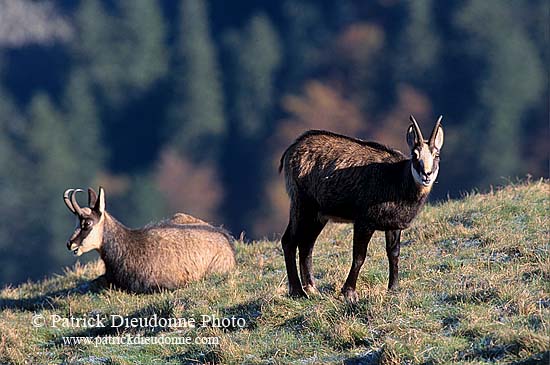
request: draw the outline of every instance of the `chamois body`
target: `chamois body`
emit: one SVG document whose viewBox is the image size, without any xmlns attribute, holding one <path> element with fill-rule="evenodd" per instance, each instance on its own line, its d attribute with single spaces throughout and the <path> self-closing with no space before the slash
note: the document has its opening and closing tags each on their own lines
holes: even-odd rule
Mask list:
<svg viewBox="0 0 550 365">
<path fill-rule="evenodd" d="M 329 220 L 354 223 L 353 261 L 351 270 L 342 291 L 347 299 L 354 302 L 358 299 L 355 289 L 358 275 L 365 258 L 368 243 L 375 230 L 386 231 L 386 248 L 390 266 L 389 289 L 396 289 L 398 284 L 398 263 L 401 231 L 409 226 L 424 204 L 437 174 L 442 135 L 438 121 L 436 125 L 437 132 L 432 133 L 430 144 L 422 138 L 419 130 L 409 130 L 413 157 L 409 158 L 400 152 L 375 142 L 369 142 L 325 131 L 314 130 L 304 133 L 283 153 L 279 170 L 284 170 L 286 187 L 290 200 L 290 212 L 289 223 L 282 239 L 288 278 L 290 296 L 307 296 L 306 292 L 315 292 L 315 287 L 312 269 L 312 254 L 315 240 Z M 298 248 L 301 283 L 296 266 L 296 252 Z M 436 147 L 434 143 L 438 131 L 441 135 Z"/>
<path fill-rule="evenodd" d="M 170 219 L 138 229 L 129 229 L 119 222 L 104 209 L 100 211 L 99 205 L 94 203 L 94 192 L 90 189 L 91 208 L 78 208 L 79 225 L 66 245 L 77 255 L 94 249 L 98 251 L 105 265 L 105 274 L 104 279 L 122 289 L 138 293 L 154 292 L 163 289 L 174 289 L 211 274 L 229 272 L 235 265 L 234 250 L 231 237 L 224 231 L 214 227 L 199 219 L 179 212 Z M 100 189 L 100 199 L 104 190 Z M 73 202 L 69 208 L 74 208 Z"/>
<path fill-rule="evenodd" d="M 105 227 L 103 237 L 103 244 L 99 251 L 101 257 L 105 264 L 105 278 L 116 286 L 132 292 L 150 292 L 162 289 L 174 289 L 213 273 L 225 273 L 231 270 L 235 264 L 234 252 L 230 242 L 230 238 L 223 232 L 207 224 L 196 223 L 178 224 L 171 221 L 167 221 L 134 230 L 127 228 L 107 213 L 105 217 Z"/>
<path fill-rule="evenodd" d="M 358 218 L 365 219 L 364 225 L 376 230 L 391 230 L 407 228 L 417 214 L 427 197 L 429 189 L 418 189 L 410 172 L 410 159 L 400 152 L 377 143 L 355 139 L 329 132 L 315 130 L 306 132 L 291 145 L 283 157 L 282 165 L 285 169 L 286 189 L 292 202 L 309 203 L 318 207 L 319 219 L 331 219 L 336 221 L 353 222 Z"/>
</svg>

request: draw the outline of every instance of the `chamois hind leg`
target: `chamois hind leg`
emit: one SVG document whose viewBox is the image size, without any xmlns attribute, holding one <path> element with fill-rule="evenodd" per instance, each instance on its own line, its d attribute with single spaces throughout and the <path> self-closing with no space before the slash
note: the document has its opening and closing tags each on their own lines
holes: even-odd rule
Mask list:
<svg viewBox="0 0 550 365">
<path fill-rule="evenodd" d="M 365 260 L 368 244 L 374 232 L 374 230 L 368 228 L 362 224 L 357 222 L 354 224 L 353 243 L 353 258 L 351 268 L 346 281 L 342 289 L 342 292 L 346 300 L 352 303 L 356 303 L 358 300 L 358 296 L 356 290 L 356 284 L 359 273 Z"/>
<path fill-rule="evenodd" d="M 311 213 L 308 220 L 301 220 L 298 229 L 299 234 L 298 237 L 299 261 L 302 286 L 306 293 L 313 293 L 317 292 L 314 281 L 312 265 L 312 255 L 315 242 L 318 236 L 326 224 L 326 220 L 321 221 Z"/>
<path fill-rule="evenodd" d="M 307 297 L 307 295 L 302 288 L 298 274 L 296 263 L 296 253 L 298 245 L 298 242 L 296 238 L 296 231 L 295 216 L 293 213 L 293 208 L 291 205 L 291 211 L 288 225 L 282 237 L 281 242 L 284 255 L 288 281 L 289 295 L 292 297 Z"/>
<path fill-rule="evenodd" d="M 389 277 L 388 290 L 394 290 L 398 289 L 399 284 L 398 277 L 398 266 L 400 250 L 400 240 L 401 230 L 391 230 L 385 232 L 386 244 L 386 250 L 389 263 Z"/>
</svg>

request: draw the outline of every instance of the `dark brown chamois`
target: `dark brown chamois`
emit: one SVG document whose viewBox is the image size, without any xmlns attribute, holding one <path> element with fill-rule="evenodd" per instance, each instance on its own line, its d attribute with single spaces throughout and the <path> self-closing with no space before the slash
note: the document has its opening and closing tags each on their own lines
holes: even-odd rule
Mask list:
<svg viewBox="0 0 550 365">
<path fill-rule="evenodd" d="M 105 274 L 102 279 L 122 289 L 138 293 L 151 292 L 163 289 L 174 289 L 211 274 L 228 272 L 235 267 L 234 249 L 231 238 L 226 232 L 192 216 L 181 213 L 177 213 L 170 219 L 138 229 L 129 229 L 119 222 L 105 210 L 105 189 L 100 188 L 99 197 L 91 187 L 88 191 L 89 199 L 89 207 L 80 207 L 76 199 L 76 193 L 83 190 L 68 189 L 64 194 L 64 200 L 69 210 L 78 217 L 77 227 L 67 243 L 67 248 L 78 256 L 92 250 L 97 250 L 105 264 Z"/>
<path fill-rule="evenodd" d="M 411 116 L 411 124 L 407 131 L 407 140 L 411 153 L 410 158 L 398 151 L 374 142 L 369 142 L 325 131 L 313 130 L 302 134 L 282 155 L 279 171 L 284 170 L 287 191 L 290 198 L 290 212 L 289 223 L 282 238 L 282 246 L 284 253 L 289 285 L 289 295 L 294 296 L 307 296 L 307 292 L 316 292 L 312 267 L 312 254 L 315 240 L 329 220 L 354 223 L 353 242 L 353 262 L 342 292 L 348 301 L 357 302 L 356 282 L 365 258 L 368 244 L 375 230 L 385 231 L 387 256 L 389 260 L 389 289 L 396 289 L 398 285 L 398 265 L 401 231 L 409 226 L 425 202 L 439 171 L 439 154 L 444 139 L 440 116 L 429 139 L 425 140 L 415 119 Z M 296 265 L 296 253 L 299 249 L 300 282 Z"/>
</svg>

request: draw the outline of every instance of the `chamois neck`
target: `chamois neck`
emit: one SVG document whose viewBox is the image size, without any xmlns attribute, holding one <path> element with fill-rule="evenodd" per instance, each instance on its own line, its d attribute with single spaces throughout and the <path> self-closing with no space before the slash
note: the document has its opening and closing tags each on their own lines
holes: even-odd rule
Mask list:
<svg viewBox="0 0 550 365">
<path fill-rule="evenodd" d="M 104 251 L 117 247 L 124 244 L 128 240 L 125 238 L 129 235 L 130 230 L 107 212 L 104 212 L 105 216 L 103 236 L 103 243 L 102 247 Z"/>
</svg>

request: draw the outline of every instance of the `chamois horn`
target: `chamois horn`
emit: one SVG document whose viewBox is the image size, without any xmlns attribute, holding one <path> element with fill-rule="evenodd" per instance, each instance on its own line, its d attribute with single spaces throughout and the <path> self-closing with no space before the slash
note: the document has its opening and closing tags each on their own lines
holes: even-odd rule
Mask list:
<svg viewBox="0 0 550 365">
<path fill-rule="evenodd" d="M 75 189 L 68 189 L 64 192 L 63 197 L 64 201 L 69 210 L 74 214 L 76 214 L 76 212 L 74 208 L 71 203 L 70 198 L 71 193 L 74 192 Z"/>
<path fill-rule="evenodd" d="M 423 142 L 424 140 L 422 133 L 418 124 L 416 120 L 413 116 L 414 115 L 410 115 L 410 120 L 414 126 L 416 135 L 419 141 L 419 142 Z"/>
<path fill-rule="evenodd" d="M 75 211 L 75 215 L 76 214 L 80 216 L 82 215 L 82 208 L 81 208 L 76 200 L 76 196 L 78 192 L 83 192 L 83 190 L 81 189 L 76 189 L 71 195 L 70 200 L 71 204 Z"/>
</svg>

